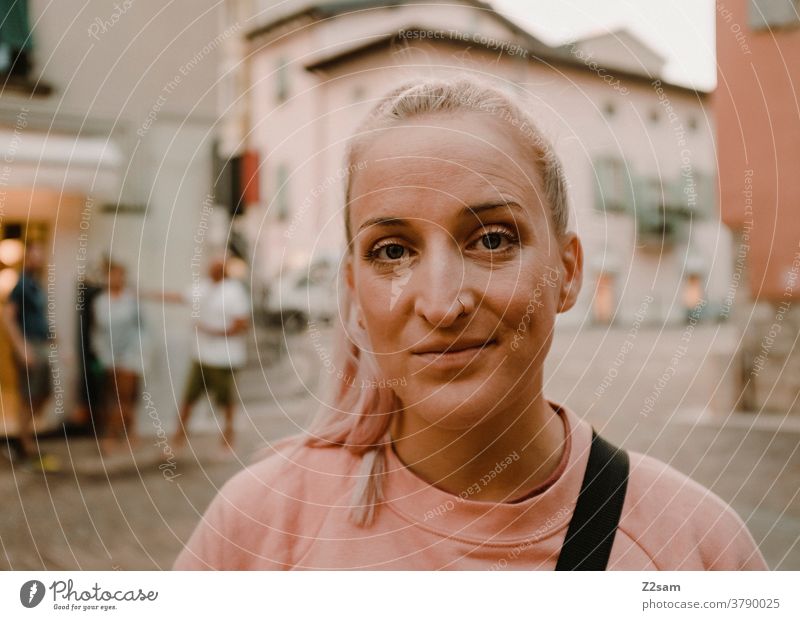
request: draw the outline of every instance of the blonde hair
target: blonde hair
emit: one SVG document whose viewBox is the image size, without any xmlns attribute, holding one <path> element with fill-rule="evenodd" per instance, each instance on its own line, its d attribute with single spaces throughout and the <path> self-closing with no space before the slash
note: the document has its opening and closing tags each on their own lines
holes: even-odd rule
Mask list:
<svg viewBox="0 0 800 620">
<path fill-rule="evenodd" d="M 389 428 L 393 414 L 402 410 L 394 390 L 379 383 L 380 371 L 365 333 L 356 323 L 354 300 L 343 281 L 344 273 L 340 270 L 341 324 L 337 327 L 334 340 L 332 383 L 329 387 L 330 393 L 308 430 L 303 445 L 318 447 L 340 446 L 362 458 L 352 498 L 350 516 L 354 523 L 363 526 L 371 524 L 379 506 L 383 501 L 383 477 L 385 470 L 385 451 L 390 443 Z M 566 231 L 569 217 L 566 186 L 562 167 L 550 144 L 544 139 L 522 103 L 513 95 L 483 81 L 470 77 L 459 77 L 454 79 L 420 78 L 397 87 L 382 98 L 349 140 L 345 157 L 345 206 L 344 213 L 348 255 L 352 258 L 352 236 L 349 225 L 352 176 L 359 151 L 377 132 L 423 115 L 479 112 L 497 116 L 506 122 L 523 136 L 536 164 L 545 202 L 549 207 L 555 232 L 559 236 Z"/>
</svg>

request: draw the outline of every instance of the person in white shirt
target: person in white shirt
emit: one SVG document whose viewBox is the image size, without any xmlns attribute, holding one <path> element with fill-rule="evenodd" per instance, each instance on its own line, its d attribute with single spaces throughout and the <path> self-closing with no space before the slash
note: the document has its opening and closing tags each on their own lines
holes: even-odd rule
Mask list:
<svg viewBox="0 0 800 620">
<path fill-rule="evenodd" d="M 225 411 L 225 426 L 222 439 L 222 447 L 228 451 L 233 449 L 235 404 L 234 391 L 234 375 L 246 362 L 246 332 L 249 325 L 250 301 L 244 285 L 237 280 L 228 277 L 225 259 L 216 257 L 209 264 L 207 278 L 192 286 L 190 292 L 183 297 L 191 305 L 191 315 L 195 322 L 196 339 L 193 345 L 193 363 L 187 379 L 180 411 L 179 426 L 173 438 L 175 446 L 180 447 L 186 440 L 188 424 L 194 405 L 203 394 L 213 395 L 217 403 Z"/>
<path fill-rule="evenodd" d="M 108 279 L 108 288 L 93 299 L 94 318 L 93 337 L 96 353 L 106 375 L 105 413 L 104 417 L 105 429 L 101 444 L 102 454 L 109 455 L 119 447 L 122 440 L 134 447 L 138 441 L 135 422 L 140 380 L 143 372 L 143 354 L 146 348 L 139 300 L 126 284 L 126 268 L 121 264 L 110 260 L 107 265 Z"/>
</svg>

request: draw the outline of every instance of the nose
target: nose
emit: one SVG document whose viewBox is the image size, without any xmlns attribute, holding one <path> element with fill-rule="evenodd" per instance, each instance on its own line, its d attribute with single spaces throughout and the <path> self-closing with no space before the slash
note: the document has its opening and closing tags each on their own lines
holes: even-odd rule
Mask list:
<svg viewBox="0 0 800 620">
<path fill-rule="evenodd" d="M 413 273 L 414 289 L 414 312 L 432 325 L 443 328 L 451 326 L 471 305 L 467 299 L 469 295 L 461 290 L 465 280 L 465 263 L 461 252 L 456 247 L 445 247 L 442 243 L 442 247 L 427 252 L 416 266 Z"/>
</svg>

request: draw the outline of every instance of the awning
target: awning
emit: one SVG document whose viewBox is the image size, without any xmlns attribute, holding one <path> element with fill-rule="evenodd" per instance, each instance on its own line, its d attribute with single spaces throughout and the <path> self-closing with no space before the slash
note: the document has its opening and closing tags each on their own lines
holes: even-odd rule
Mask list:
<svg viewBox="0 0 800 620">
<path fill-rule="evenodd" d="M 121 151 L 115 142 L 104 137 L 82 137 L 66 134 L 49 134 L 17 128 L 5 128 L 0 131 L 0 188 L 14 188 L 31 187 L 51 189 L 56 191 L 91 195 L 99 199 L 115 200 L 119 192 L 120 172 L 123 159 Z"/>
</svg>

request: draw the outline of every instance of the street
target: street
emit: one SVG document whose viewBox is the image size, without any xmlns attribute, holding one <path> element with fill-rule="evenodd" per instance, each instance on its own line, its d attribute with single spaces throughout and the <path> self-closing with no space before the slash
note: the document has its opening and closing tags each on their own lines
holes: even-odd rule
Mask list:
<svg viewBox="0 0 800 620">
<path fill-rule="evenodd" d="M 319 376 L 323 371 L 319 346 L 305 333 L 288 336 L 285 349 L 277 354 L 280 332 L 262 335 L 253 361 L 236 379 L 243 406 L 237 421 L 237 459 L 224 460 L 217 449 L 219 430 L 206 404 L 192 421 L 190 444 L 165 466 L 157 429 L 171 434 L 176 422 L 173 386 L 151 386 L 148 406 L 142 403 L 139 426 L 144 437 L 134 456 L 123 455 L 106 462 L 100 461 L 94 439 L 48 440 L 46 450 L 59 454 L 68 466 L 64 474 L 47 476 L 12 469 L 6 460 L 0 466 L 0 491 L 5 503 L 0 514 L 0 567 L 18 570 L 63 569 L 168 569 L 220 485 L 251 461 L 270 441 L 299 431 L 315 412 Z M 545 395 L 586 417 L 609 441 L 661 459 L 714 491 L 732 506 L 747 523 L 772 569 L 800 570 L 800 419 L 773 414 L 729 413 L 732 400 L 732 368 L 728 368 L 735 346 L 734 330 L 728 325 L 698 326 L 687 340 L 681 328 L 628 330 L 596 328 L 558 331 L 548 362 Z M 329 342 L 329 330 L 321 331 L 318 342 Z M 180 387 L 182 376 L 170 382 Z"/>
</svg>

